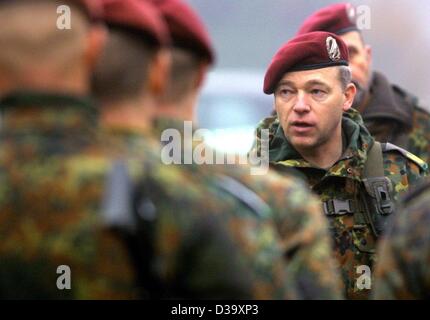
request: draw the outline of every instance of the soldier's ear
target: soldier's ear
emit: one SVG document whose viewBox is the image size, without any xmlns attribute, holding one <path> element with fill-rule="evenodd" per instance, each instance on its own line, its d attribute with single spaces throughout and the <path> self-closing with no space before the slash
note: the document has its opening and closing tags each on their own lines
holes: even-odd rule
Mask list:
<svg viewBox="0 0 430 320">
<path fill-rule="evenodd" d="M 148 77 L 147 88 L 153 95 L 158 96 L 163 95 L 166 89 L 168 82 L 169 73 L 171 64 L 171 55 L 169 50 L 165 49 L 159 49 L 155 54 L 153 58 L 149 67 L 148 73 Z"/>
<path fill-rule="evenodd" d="M 350 109 L 352 105 L 357 91 L 356 87 L 353 83 L 349 83 L 346 88 L 344 92 L 345 100 L 342 108 L 344 112 Z"/>
<path fill-rule="evenodd" d="M 373 60 L 373 55 L 371 54 L 373 54 L 371 46 L 366 44 L 365 47 L 366 56 L 369 67 L 369 69 L 371 65 Z"/>
<path fill-rule="evenodd" d="M 196 75 L 195 86 L 196 91 L 197 90 L 200 90 L 202 87 L 206 78 L 207 73 L 209 65 L 206 63 L 204 62 L 199 65 Z"/>
<path fill-rule="evenodd" d="M 93 71 L 102 53 L 106 43 L 107 42 L 108 32 L 105 26 L 101 24 L 96 24 L 98 25 L 91 26 L 88 34 L 85 52 L 84 56 L 85 62 L 89 69 Z"/>
</svg>

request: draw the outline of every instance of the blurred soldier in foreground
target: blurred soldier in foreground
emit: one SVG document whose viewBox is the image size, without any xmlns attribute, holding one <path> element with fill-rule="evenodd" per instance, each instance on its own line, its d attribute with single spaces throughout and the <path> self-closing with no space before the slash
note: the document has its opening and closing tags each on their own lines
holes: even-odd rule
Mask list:
<svg viewBox="0 0 430 320">
<path fill-rule="evenodd" d="M 379 299 L 430 299 L 430 182 L 428 181 L 420 186 L 415 190 L 402 199 L 401 205 L 393 220 L 393 224 L 387 233 L 378 250 L 380 257 L 375 268 L 375 281 L 374 298 Z"/>
<path fill-rule="evenodd" d="M 233 193 L 239 191 L 235 186 L 229 191 L 222 188 L 222 178 L 209 180 L 201 175 L 193 176 L 182 168 L 163 164 L 160 159 L 159 142 L 150 137 L 153 114 L 165 85 L 168 60 L 165 47 L 167 37 L 162 20 L 150 3 L 138 0 L 105 0 L 104 5 L 104 19 L 109 28 L 109 40 L 95 71 L 93 89 L 101 103 L 101 131 L 105 140 L 115 142 L 124 153 L 117 158 L 118 169 L 108 188 L 110 196 L 104 207 L 108 215 L 120 212 L 126 221 L 120 227 L 129 238 L 128 242 L 138 269 L 138 282 L 146 298 L 224 299 L 283 299 L 296 297 L 294 290 L 287 284 L 285 265 L 277 236 L 269 219 L 257 219 L 255 208 L 241 202 Z M 143 161 L 130 163 L 129 157 Z M 117 202 L 122 203 L 132 203 L 121 208 Z M 144 176 L 139 173 L 143 168 Z"/>
<path fill-rule="evenodd" d="M 132 266 L 129 262 L 126 248 L 109 232 L 101 228 L 102 222 L 98 214 L 108 162 L 104 156 L 94 129 L 97 125 L 97 109 L 89 97 L 90 74 L 102 48 L 106 34 L 104 29 L 92 20 L 97 13 L 97 1 L 43 1 L 0 1 L 0 8 L 0 103 L 3 120 L 0 132 L 0 238 L 0 298 L 25 299 L 88 299 L 129 298 L 136 297 Z M 58 18 L 57 9 L 58 5 L 67 5 L 71 8 L 72 28 L 65 30 L 57 29 L 56 22 Z"/>
<path fill-rule="evenodd" d="M 195 163 L 182 167 L 188 175 L 202 178 L 212 184 L 221 175 L 221 188 L 229 192 L 234 190 L 238 199 L 249 207 L 251 211 L 240 213 L 240 219 L 256 223 L 264 223 L 273 220 L 281 237 L 281 244 L 287 264 L 289 285 L 299 299 L 337 299 L 341 297 L 339 286 L 340 279 L 334 267 L 334 262 L 331 256 L 330 243 L 325 221 L 322 216 L 320 207 L 308 190 L 295 178 L 290 175 L 283 178 L 275 174 L 267 174 L 263 177 L 251 176 L 249 167 L 233 165 L 199 165 Z M 175 129 L 184 136 L 184 121 L 193 121 L 198 96 L 208 69 L 214 58 L 211 42 L 203 24 L 193 10 L 181 0 L 155 0 L 154 2 L 162 13 L 169 28 L 173 45 L 171 50 L 172 64 L 167 89 L 157 109 L 156 131 L 158 132 L 158 140 L 163 137 L 166 129 Z M 184 140 L 184 145 L 179 147 L 186 152 L 189 148 L 196 153 L 197 148 Z M 210 153 L 207 148 L 203 153 Z M 226 257 L 220 257 L 223 261 Z"/>
<path fill-rule="evenodd" d="M 86 15 L 71 1 L 72 24 L 69 30 L 58 30 L 55 24 L 59 2 L 47 0 L 0 3 L 0 42 L 4 49 L 0 54 L 1 109 L 4 115 L 0 138 L 2 147 L 0 151 L 0 215 L 1 227 L 0 294 L 2 298 L 132 298 L 142 291 L 150 290 L 150 297 L 164 296 L 164 292 L 157 291 L 159 283 L 146 276 L 148 271 L 142 261 L 151 256 L 151 249 L 163 252 L 159 260 L 151 260 L 156 271 L 167 279 L 167 296 L 203 298 L 289 298 L 285 288 L 286 282 L 283 253 L 277 246 L 276 234 L 271 226 L 248 224 L 243 219 L 229 220 L 236 233 L 226 228 L 226 222 L 215 215 L 233 211 L 242 212 L 240 205 L 232 195 L 226 195 L 214 186 L 202 187 L 201 182 L 181 179 L 182 173 L 172 167 L 151 167 L 151 162 L 128 156 L 120 141 L 113 141 L 105 134 L 99 136 L 97 110 L 92 103 L 82 98 L 88 95 L 90 74 L 104 43 L 106 31 L 90 24 Z M 155 11 L 140 1 L 108 1 L 111 14 L 124 14 L 147 26 L 141 36 L 139 27 L 131 31 L 138 40 L 147 36 L 155 42 L 154 56 L 163 40 L 151 26 L 163 25 Z M 135 170 L 154 173 L 154 184 L 144 182 L 135 207 L 127 172 Z M 152 94 L 160 91 L 159 66 L 164 64 L 155 59 L 143 88 Z M 140 230 L 144 236 L 153 231 L 163 238 L 154 247 L 146 246 L 145 238 L 134 236 Z M 149 186 L 163 201 L 154 208 L 143 189 Z M 177 186 L 170 180 L 188 181 L 175 198 Z M 159 222 L 154 230 L 147 221 L 155 216 Z M 85 4 L 93 6 L 96 2 L 92 0 Z M 157 185 L 165 179 L 170 183 Z M 221 264 L 219 256 L 227 258 Z M 146 149 L 142 148 L 142 155 L 146 155 Z"/>
<path fill-rule="evenodd" d="M 283 299 L 299 297 L 289 279 L 281 245 L 272 221 L 266 218 L 271 210 L 248 189 L 227 176 L 216 175 L 211 171 L 187 170 L 183 167 L 163 164 L 160 159 L 161 151 L 159 141 L 150 136 L 151 124 L 164 85 L 167 63 L 163 27 L 148 2 L 137 0 L 105 0 L 104 19 L 108 25 L 110 33 L 108 43 L 95 72 L 93 87 L 98 98 L 102 101 L 101 112 L 102 133 L 105 140 L 117 145 L 123 154 L 117 154 L 117 162 L 119 166 L 108 192 L 117 201 L 108 201 L 104 206 L 108 212 L 122 211 L 133 222 L 125 232 L 130 235 L 130 246 L 138 268 L 139 284 L 149 298 L 236 299 Z M 132 207 L 118 208 L 118 195 L 123 195 L 124 203 L 133 200 Z M 140 167 L 130 164 L 129 157 L 136 159 L 144 159 Z M 131 200 L 131 190 L 137 190 Z M 304 190 L 299 188 L 296 194 L 301 194 Z M 144 176 L 138 174 L 143 168 Z"/>
<path fill-rule="evenodd" d="M 295 37 L 287 43 L 277 52 L 269 66 L 264 79 L 264 93 L 274 95 L 279 123 L 270 137 L 269 148 L 269 157 L 276 169 L 296 168 L 305 176 L 313 191 L 320 196 L 325 214 L 329 219 L 335 244 L 335 254 L 341 267 L 347 296 L 351 298 L 366 298 L 371 288 L 366 281 L 361 282 L 361 271 L 371 268 L 375 259 L 375 245 L 386 224 L 394 208 L 394 202 L 398 195 L 406 191 L 427 173 L 427 165 L 416 157 L 393 145 L 376 143 L 362 123 L 352 120 L 361 118 L 350 110 L 357 88 L 350 82 L 351 74 L 348 65 L 348 51 L 346 45 L 338 36 L 325 32 L 313 32 Z"/>
<path fill-rule="evenodd" d="M 365 43 L 363 36 L 357 25 L 357 19 L 355 9 L 350 3 L 333 4 L 319 10 L 307 18 L 298 31 L 298 35 L 315 31 L 324 31 L 336 34 L 345 42 L 348 47 L 353 81 L 357 88 L 357 93 L 352 107 L 357 109 L 363 117 L 364 124 L 377 141 L 392 143 L 414 154 L 429 164 L 430 160 L 430 114 L 420 104 L 418 98 L 396 85 L 391 84 L 385 76 L 379 72 L 372 70 L 372 52 L 370 46 Z M 265 119 L 261 125 L 267 129 L 272 121 L 279 122 L 275 117 Z"/>
</svg>

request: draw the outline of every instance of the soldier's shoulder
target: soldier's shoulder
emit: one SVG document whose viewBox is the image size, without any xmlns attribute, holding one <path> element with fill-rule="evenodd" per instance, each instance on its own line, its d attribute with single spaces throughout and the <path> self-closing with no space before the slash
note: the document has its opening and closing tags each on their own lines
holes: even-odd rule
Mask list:
<svg viewBox="0 0 430 320">
<path fill-rule="evenodd" d="M 403 158 L 407 161 L 412 163 L 419 167 L 421 171 L 426 172 L 428 171 L 428 166 L 426 162 L 417 156 L 406 150 L 396 145 L 389 143 L 383 143 L 381 144 L 382 148 L 382 152 L 385 154 L 397 154 L 395 155 L 400 156 Z"/>
<path fill-rule="evenodd" d="M 412 106 L 413 108 L 413 113 L 419 116 L 419 117 L 423 117 L 429 119 L 430 119 L 430 113 L 426 107 L 426 103 L 424 102 L 419 98 L 418 97 L 407 90 L 399 86 L 399 85 L 394 84 L 393 83 L 392 88 L 397 97 L 401 99 L 406 103 Z"/>
<path fill-rule="evenodd" d="M 278 125 L 279 124 L 279 120 L 277 116 L 275 114 L 274 116 L 270 116 L 263 119 L 257 124 L 257 129 L 272 129 Z"/>
<path fill-rule="evenodd" d="M 419 198 L 420 198 L 425 195 L 426 197 L 425 198 L 427 202 L 430 201 L 430 198 L 426 195 L 430 195 L 430 179 L 426 179 L 426 180 L 420 183 L 401 199 L 402 204 L 406 206 L 414 202 Z"/>
</svg>

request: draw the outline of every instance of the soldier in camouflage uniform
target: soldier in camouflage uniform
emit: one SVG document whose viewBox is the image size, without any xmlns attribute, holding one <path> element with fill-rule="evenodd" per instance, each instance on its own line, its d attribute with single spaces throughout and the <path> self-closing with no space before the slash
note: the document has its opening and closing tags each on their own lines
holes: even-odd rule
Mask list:
<svg viewBox="0 0 430 320">
<path fill-rule="evenodd" d="M 179 298 L 210 299 L 217 298 L 280 299 L 297 297 L 292 286 L 287 285 L 286 270 L 276 233 L 269 221 L 251 219 L 251 209 L 238 201 L 233 190 L 230 194 L 223 191 L 215 182 L 204 181 L 202 176 L 194 176 L 178 167 L 163 165 L 159 157 L 161 152 L 157 143 L 150 136 L 152 111 L 165 79 L 167 35 L 164 25 L 156 10 L 150 4 L 137 0 L 104 0 L 104 20 L 109 26 L 109 39 L 93 78 L 93 90 L 102 103 L 100 125 L 100 133 L 104 141 L 115 146 L 115 167 L 107 186 L 107 196 L 103 208 L 109 219 L 125 233 L 135 262 L 138 267 L 138 282 L 146 298 Z"/>
<path fill-rule="evenodd" d="M 401 203 L 391 226 L 384 239 L 380 244 L 378 250 L 380 257 L 375 269 L 375 287 L 373 297 L 377 299 L 429 299 L 430 285 L 430 232 L 429 228 L 430 222 L 430 184 L 428 180 L 402 199 Z"/>
<path fill-rule="evenodd" d="M 241 297 L 236 290 L 222 287 L 235 278 L 239 289 L 250 287 L 253 298 L 338 299 L 342 297 L 339 288 L 339 279 L 334 270 L 334 263 L 331 257 L 329 238 L 317 203 L 299 180 L 292 178 L 285 179 L 273 174 L 266 179 L 255 179 L 249 175 L 249 169 L 232 168 L 229 172 L 225 167 L 192 165 L 180 166 L 160 165 L 159 135 L 154 139 L 141 130 L 131 134 L 130 125 L 134 121 L 112 122 L 102 120 L 105 133 L 108 132 L 110 140 L 121 141 L 125 149 L 134 154 L 141 152 L 138 147 L 143 141 L 158 152 L 158 163 L 153 162 L 144 179 L 131 175 L 131 179 L 139 185 L 134 207 L 156 210 L 150 213 L 143 211 L 143 216 L 151 216 L 154 220 L 142 221 L 144 230 L 152 229 L 151 236 L 147 241 L 151 254 L 150 258 L 141 257 L 146 262 L 147 277 L 153 285 L 150 291 L 161 297 L 221 297 Z M 133 47 L 125 41 L 136 26 L 129 14 L 122 14 L 118 6 L 113 7 L 106 5 L 106 19 L 111 31 L 110 41 L 95 74 L 94 89 L 106 110 L 105 120 L 112 118 L 108 113 L 134 104 L 135 109 L 143 108 L 149 118 L 153 109 L 159 110 L 160 105 L 150 106 L 160 92 L 156 85 L 149 84 L 154 75 L 138 79 L 133 85 L 140 89 L 146 88 L 146 93 L 140 91 L 124 93 L 121 74 L 133 74 L 137 61 L 145 60 L 145 49 L 136 50 L 136 42 Z M 219 217 L 227 227 L 227 233 L 249 256 L 244 255 L 238 261 L 257 271 L 251 280 L 243 271 L 238 273 L 231 269 L 234 256 L 226 256 L 221 245 L 211 250 L 204 247 L 204 240 L 210 239 L 215 232 L 199 231 L 198 220 Z M 176 31 L 186 36 L 189 48 L 198 48 L 197 65 L 206 66 L 213 56 L 211 45 L 201 45 L 202 25 L 190 8 L 181 2 L 159 1 L 163 6 L 163 13 L 170 10 L 184 19 L 176 27 Z M 276 248 L 281 248 L 284 270 L 275 258 L 280 256 Z M 116 54 L 134 51 L 141 54 L 134 57 Z M 170 117 L 168 128 L 175 127 L 179 123 Z M 123 19 L 113 20 L 112 7 Z M 185 64 L 189 58 L 186 50 L 180 56 Z M 189 90 L 193 86 L 186 82 L 178 85 Z M 167 86 L 170 94 L 176 85 L 170 82 Z M 183 21 L 191 25 L 191 29 L 182 29 Z M 111 87 L 123 95 L 114 96 Z M 220 235 L 211 242 L 224 241 Z M 190 70 L 182 69 L 182 75 L 190 74 Z M 129 136 L 119 134 L 122 126 L 122 133 L 129 132 Z M 152 65 L 141 70 L 156 69 Z M 177 66 L 173 65 L 172 73 L 177 72 Z M 283 235 L 280 240 L 276 229 Z M 167 93 L 162 98 L 165 102 Z M 180 115 L 179 109 L 174 113 Z"/>
<path fill-rule="evenodd" d="M 319 10 L 307 18 L 299 29 L 298 35 L 314 31 L 324 31 L 334 33 L 340 36 L 347 45 L 350 53 L 350 64 L 352 71 L 352 77 L 358 91 L 353 105 L 362 115 L 365 125 L 373 137 L 379 142 L 390 142 L 414 154 L 429 164 L 430 160 L 430 114 L 421 104 L 418 98 L 400 87 L 392 84 L 381 72 L 371 70 L 372 55 L 370 46 L 365 43 L 361 32 L 357 26 L 355 9 L 350 3 L 342 3 L 329 6 Z M 274 119 L 267 118 L 264 124 L 267 128 Z"/>
<path fill-rule="evenodd" d="M 161 166 L 151 149 L 142 143 L 136 144 L 142 156 L 138 158 L 124 153 L 123 143 L 99 133 L 97 110 L 94 103 L 84 98 L 89 92 L 89 72 L 100 47 L 104 33 L 99 26 L 90 26 L 88 20 L 71 1 L 73 24 L 71 31 L 60 31 L 55 26 L 57 2 L 47 0 L 36 3 L 29 1 L 9 2 L 0 6 L 1 22 L 7 24 L 9 28 L 1 28 L 0 42 L 5 44 L 0 56 L 1 109 L 4 116 L 0 136 L 2 147 L 0 153 L 0 232 L 2 240 L 0 247 L 0 294 L 2 298 L 86 299 L 139 297 L 138 293 L 150 291 L 150 297 L 164 296 L 210 298 L 295 298 L 294 288 L 288 289 L 284 257 L 273 228 L 268 222 L 256 223 L 255 219 L 242 219 L 238 216 L 229 220 L 222 215 L 231 212 L 243 213 L 249 210 L 232 195 L 226 194 L 214 185 L 206 185 L 173 167 Z M 152 183 L 149 190 L 156 193 L 162 201 L 157 203 L 157 230 L 147 223 L 154 208 L 146 192 L 132 196 L 132 184 L 126 173 L 139 171 L 151 173 L 152 180 L 139 179 L 145 182 L 140 190 Z M 141 1 L 109 1 L 120 14 L 124 4 L 139 20 L 158 19 L 154 12 Z M 161 252 L 159 260 L 153 260 L 153 268 L 168 282 L 167 292 L 160 291 L 161 285 L 153 278 L 149 278 L 144 259 L 151 256 L 152 249 Z M 70 289 L 60 290 L 62 283 L 57 281 L 57 267 L 65 265 L 71 269 Z M 160 238 L 154 247 L 146 246 L 145 238 L 134 235 L 144 228 L 146 233 L 154 231 Z M 186 180 L 187 184 L 178 191 L 177 184 Z M 30 55 L 21 48 L 32 49 Z M 23 26 L 20 21 L 33 22 Z M 41 41 L 33 43 L 34 35 Z M 47 59 L 35 62 L 39 56 Z"/>
<path fill-rule="evenodd" d="M 346 46 L 338 36 L 323 32 L 314 32 L 294 38 L 282 47 L 274 57 L 266 73 L 264 89 L 266 94 L 274 93 L 276 108 L 280 119 L 272 124 L 269 137 L 269 158 L 275 169 L 294 168 L 300 171 L 307 180 L 312 190 L 320 196 L 325 213 L 329 220 L 335 244 L 335 254 L 341 267 L 347 296 L 351 298 L 366 298 L 370 289 L 359 289 L 357 267 L 364 266 L 371 268 L 375 259 L 375 245 L 386 224 L 393 209 L 393 204 L 399 195 L 406 191 L 427 173 L 427 166 L 423 161 L 394 145 L 376 143 L 363 125 L 358 113 L 350 108 L 355 92 L 355 87 L 350 82 L 350 72 L 348 66 L 348 54 Z M 261 148 L 261 141 L 257 141 L 257 148 Z M 312 54 L 307 54 L 312 47 Z"/>
<path fill-rule="evenodd" d="M 164 212 L 160 245 L 153 249 L 162 250 L 166 265 L 157 260 L 154 265 L 172 284 L 169 293 L 177 297 L 222 298 L 279 298 L 296 297 L 287 291 L 283 253 L 276 245 L 278 241 L 272 226 L 262 223 L 255 226 L 255 221 L 235 220 L 235 225 L 227 229 L 225 220 L 215 215 L 230 211 L 243 212 L 235 197 L 226 195 L 214 187 L 191 181 L 173 198 L 170 194 L 176 192 L 175 178 L 185 181 L 181 172 L 172 167 L 161 166 L 155 161 L 151 162 L 151 150 L 141 145 L 141 153 L 148 158 L 126 158 L 126 168 L 121 157 L 121 145 L 97 133 L 98 116 L 94 104 L 83 97 L 88 94 L 89 72 L 101 46 L 102 30 L 90 26 L 87 19 L 72 2 L 73 28 L 66 35 L 55 27 L 57 3 L 49 0 L 37 2 L 25 1 L 3 4 L 0 8 L 1 21 L 8 24 L 8 28 L 1 28 L 0 41 L 6 44 L 0 55 L 2 93 L 1 108 L 4 117 L 1 132 L 0 171 L 0 212 L 2 243 L 0 247 L 0 295 L 4 298 L 134 298 L 139 291 L 136 284 L 159 288 L 155 281 L 148 283 L 145 270 L 139 255 L 149 256 L 151 247 L 143 253 L 138 250 L 144 239 L 133 237 L 135 228 L 142 228 L 145 224 L 131 220 L 136 216 L 126 216 L 132 211 L 147 217 L 151 212 L 151 203 L 144 201 L 134 203 L 128 191 L 127 169 L 151 170 L 155 181 L 171 181 L 164 189 L 150 188 L 161 192 L 163 201 L 156 209 Z M 56 270 L 59 265 L 69 266 L 71 273 L 71 290 L 59 290 Z M 133 0 L 130 4 L 138 18 L 147 18 L 143 13 L 150 9 Z M 19 21 L 32 22 L 32 18 L 41 19 L 24 27 Z M 87 53 L 79 44 L 89 44 Z M 200 215 L 203 204 L 208 215 Z M 218 262 L 218 256 L 226 256 L 226 261 Z M 30 57 L 22 47 L 32 49 Z M 33 61 L 40 56 L 47 60 Z M 34 34 L 40 42 L 33 43 Z M 70 53 L 66 48 L 77 48 Z"/>
<path fill-rule="evenodd" d="M 103 186 L 107 169 L 110 164 L 104 155 L 94 129 L 97 123 L 97 110 L 93 101 L 88 98 L 91 65 L 99 53 L 104 33 L 98 24 L 90 24 L 86 14 L 96 17 L 96 1 L 92 0 L 88 10 L 82 11 L 84 2 L 70 1 L 9 1 L 0 3 L 0 41 L 2 48 L 0 55 L 0 82 L 2 122 L 0 134 L 0 234 L 2 240 L 0 246 L 0 298 L 17 299 L 113 299 L 134 298 L 136 294 L 133 268 L 129 261 L 127 249 L 107 228 L 102 228 L 102 222 L 97 212 L 103 193 Z M 61 4 L 69 5 L 73 14 L 73 28 L 67 31 L 56 29 L 57 7 Z M 71 283 L 68 288 L 68 275 Z"/>
</svg>

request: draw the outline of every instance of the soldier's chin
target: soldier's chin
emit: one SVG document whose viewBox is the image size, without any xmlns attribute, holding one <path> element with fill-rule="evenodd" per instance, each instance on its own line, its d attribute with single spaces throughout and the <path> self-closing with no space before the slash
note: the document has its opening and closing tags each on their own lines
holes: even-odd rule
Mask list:
<svg viewBox="0 0 430 320">
<path fill-rule="evenodd" d="M 309 150 L 314 148 L 315 147 L 315 143 L 312 138 L 311 140 L 309 137 L 298 136 L 294 136 L 289 139 L 289 140 L 291 144 L 297 151 L 304 150 Z"/>
</svg>

